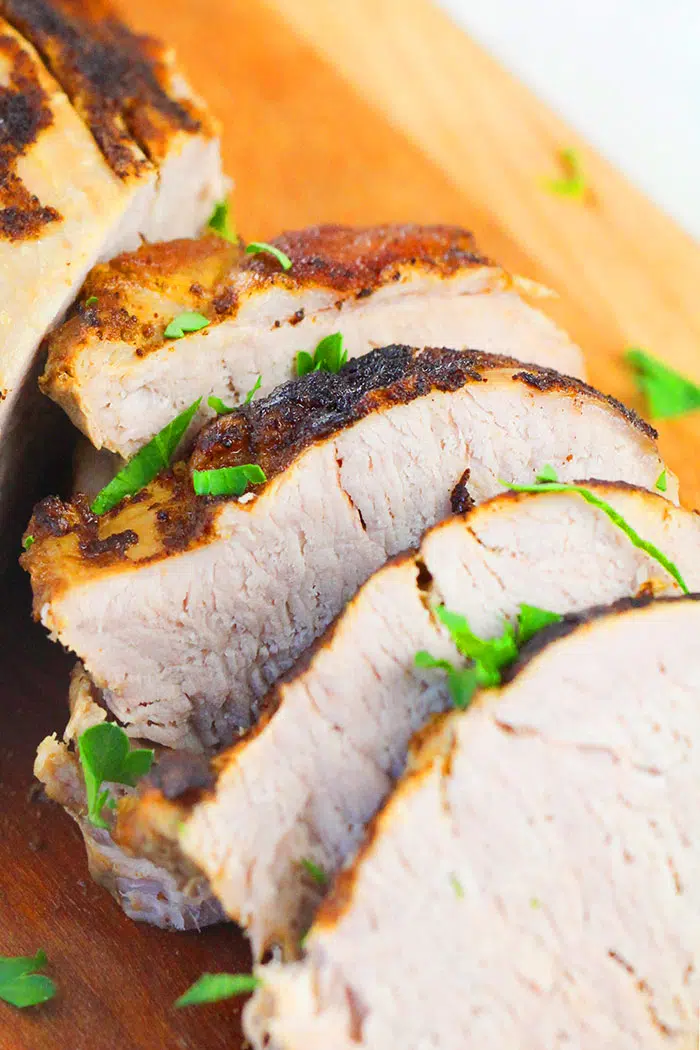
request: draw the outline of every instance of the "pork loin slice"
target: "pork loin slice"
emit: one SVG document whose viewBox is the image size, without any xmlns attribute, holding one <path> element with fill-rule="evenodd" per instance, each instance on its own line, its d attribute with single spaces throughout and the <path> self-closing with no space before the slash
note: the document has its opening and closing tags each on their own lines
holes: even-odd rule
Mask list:
<svg viewBox="0 0 700 1050">
<path fill-rule="evenodd" d="M 304 961 L 285 965 L 276 962 L 257 971 L 264 984 L 245 1012 L 245 1030 L 255 1047 L 284 1050 L 408 1047 L 552 1050 L 563 1045 L 583 1050 L 689 1050 L 697 1045 L 700 983 L 700 849 L 688 803 L 700 792 L 700 604 L 696 596 L 610 610 L 553 641 L 529 659 L 508 686 L 482 694 L 467 712 L 447 716 L 419 737 L 410 769 L 370 829 L 355 862 L 340 876 L 306 939 Z"/>
<path fill-rule="evenodd" d="M 52 337 L 42 385 L 93 443 L 128 458 L 185 407 L 204 394 L 197 427 L 214 412 L 205 403 L 211 393 L 232 404 L 239 402 L 261 374 L 263 395 L 293 376 L 297 351 L 312 351 L 322 337 L 341 331 L 351 358 L 392 343 L 470 348 L 493 352 L 517 351 L 518 360 L 550 366 L 570 375 L 583 376 L 581 352 L 555 324 L 523 300 L 518 288 L 530 288 L 478 254 L 471 234 L 459 228 L 443 226 L 391 225 L 362 229 L 328 225 L 282 235 L 273 242 L 294 262 L 287 273 L 271 255 L 241 256 L 239 248 L 212 237 L 196 243 L 181 241 L 140 249 L 92 272 L 84 289 L 82 301 L 98 299 L 89 310 L 81 309 Z M 170 319 L 188 309 L 206 315 L 209 327 L 174 341 L 163 336 Z"/>
<path fill-rule="evenodd" d="M 450 705 L 443 674 L 415 668 L 414 654 L 422 649 L 460 665 L 460 660 L 432 611 L 439 603 L 466 616 L 474 632 L 486 638 L 501 634 L 505 619 L 514 619 L 522 602 L 564 614 L 641 592 L 673 593 L 677 585 L 653 559 L 634 546 L 603 512 L 574 494 L 542 494 L 523 496 L 501 495 L 428 531 L 417 554 L 401 557 L 380 570 L 366 583 L 300 667 L 277 687 L 266 703 L 267 713 L 253 732 L 215 760 L 216 786 L 199 805 L 178 803 L 171 790 L 161 790 L 157 769 L 137 806 L 130 807 L 118 820 L 117 840 L 127 848 L 159 862 L 162 856 L 175 857 L 169 831 L 187 820 L 179 840 L 180 850 L 205 873 L 228 913 L 248 930 L 256 956 L 278 943 L 293 957 L 323 891 L 304 870 L 301 859 L 310 860 L 331 876 L 357 847 L 366 825 L 401 772 L 410 736 L 434 713 Z M 700 518 L 646 491 L 619 484 L 589 482 L 592 492 L 612 505 L 642 536 L 675 560 L 690 587 L 700 589 Z"/>
<path fill-rule="evenodd" d="M 185 463 L 98 519 L 78 500 L 68 504 L 52 498 L 37 506 L 28 531 L 35 541 L 22 560 L 32 577 L 35 616 L 82 660 L 114 713 L 132 734 L 172 746 L 212 747 L 231 740 L 237 728 L 249 724 L 268 688 L 319 635 L 366 578 L 389 557 L 414 545 L 424 530 L 450 512 L 450 493 L 469 470 L 469 494 L 478 503 L 499 491 L 501 478 L 530 481 L 541 464 L 551 462 L 564 478 L 604 473 L 645 486 L 653 485 L 662 467 L 651 429 L 622 406 L 578 382 L 546 370 L 523 370 L 513 359 L 443 350 L 391 347 L 353 360 L 339 374 L 316 373 L 285 385 L 271 395 L 213 423 L 201 433 L 190 463 L 200 470 L 257 461 L 269 480 L 240 499 L 195 497 Z"/>
<path fill-rule="evenodd" d="M 69 696 L 71 717 L 61 740 L 54 735 L 44 739 L 38 749 L 33 772 L 43 785 L 48 797 L 61 804 L 78 824 L 85 843 L 90 874 L 112 894 L 130 918 L 162 927 L 178 930 L 198 929 L 224 918 L 221 906 L 212 894 L 203 875 L 182 856 L 171 855 L 169 867 L 155 865 L 147 859 L 125 852 L 116 845 L 107 829 L 98 828 L 88 820 L 85 785 L 81 767 L 76 751 L 77 741 L 82 732 L 106 719 L 107 713 L 93 684 L 79 663 L 72 674 Z M 111 785 L 112 793 L 126 806 L 132 790 L 121 785 Z"/>
<path fill-rule="evenodd" d="M 159 125 L 165 156 L 179 155 L 197 146 L 217 158 L 188 186 L 193 202 L 189 208 L 174 200 L 172 208 L 157 190 L 162 169 L 156 159 L 148 160 L 124 130 L 124 152 L 131 142 L 130 160 L 119 164 L 94 125 L 87 127 L 69 98 L 43 64 L 36 50 L 1 15 L 16 16 L 15 6 L 0 2 L 0 345 L 0 534 L 6 544 L 17 541 L 7 522 L 25 517 L 30 508 L 18 500 L 36 498 L 36 480 L 54 443 L 46 435 L 56 421 L 37 388 L 39 342 L 76 295 L 88 271 L 98 259 L 135 245 L 154 232 L 153 214 L 167 211 L 171 234 L 191 234 L 200 228 L 215 197 L 222 193 L 217 140 L 202 112 L 199 131 L 178 127 L 175 112 Z M 133 103 L 157 95 L 165 112 L 175 104 L 155 78 L 167 69 L 150 43 L 132 37 L 115 20 L 112 24 L 122 43 L 100 56 L 96 74 L 125 48 L 133 59 L 137 45 L 142 49 L 139 68 L 143 76 L 131 81 Z M 54 17 L 51 5 L 21 4 L 30 21 Z M 95 114 L 109 115 L 109 97 L 93 97 Z M 72 41 L 79 50 L 76 61 L 96 57 L 89 47 L 83 56 L 84 39 Z"/>
</svg>

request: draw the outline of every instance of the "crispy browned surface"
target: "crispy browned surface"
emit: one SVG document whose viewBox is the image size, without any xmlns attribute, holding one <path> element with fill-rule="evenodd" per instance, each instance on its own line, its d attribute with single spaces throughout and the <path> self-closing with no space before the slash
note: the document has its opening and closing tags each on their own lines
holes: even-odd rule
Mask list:
<svg viewBox="0 0 700 1050">
<path fill-rule="evenodd" d="M 108 568 L 145 564 L 206 543 L 214 532 L 218 506 L 228 498 L 197 497 L 192 489 L 190 471 L 258 463 L 270 481 L 311 445 L 325 440 L 369 414 L 410 402 L 434 390 L 454 391 L 470 383 L 488 381 L 488 373 L 520 368 L 513 359 L 476 352 L 391 346 L 352 360 L 337 374 L 317 372 L 278 387 L 271 395 L 214 421 L 201 432 L 189 463 L 179 464 L 99 518 L 91 513 L 85 499 L 78 497 L 68 503 L 51 496 L 37 505 L 25 535 L 33 536 L 35 542 L 20 560 L 32 577 L 35 614 L 66 587 L 96 576 Z M 656 433 L 632 411 L 581 382 L 549 370 L 531 367 L 527 372 L 513 371 L 512 380 L 530 385 L 541 380 L 547 389 L 596 399 L 624 417 L 651 438 Z"/>
<path fill-rule="evenodd" d="M 165 157 L 173 132 L 196 133 L 209 128 L 207 119 L 192 102 L 177 101 L 170 93 L 169 72 L 164 48 L 151 38 L 134 34 L 118 19 L 110 5 L 102 0 L 0 0 L 0 13 L 35 46 L 88 126 L 112 170 L 122 179 L 138 174 L 146 162 L 133 154 L 133 142 L 137 143 L 148 159 L 157 164 Z"/>
<path fill-rule="evenodd" d="M 0 86 L 0 237 L 12 241 L 32 239 L 40 236 L 45 226 L 61 219 L 60 213 L 54 207 L 43 205 L 27 188 L 17 172 L 17 161 L 27 153 L 40 134 L 54 122 L 48 96 L 37 76 L 35 62 L 14 36 L 3 30 L 0 22 L 0 53 L 10 66 L 9 86 Z"/>
</svg>

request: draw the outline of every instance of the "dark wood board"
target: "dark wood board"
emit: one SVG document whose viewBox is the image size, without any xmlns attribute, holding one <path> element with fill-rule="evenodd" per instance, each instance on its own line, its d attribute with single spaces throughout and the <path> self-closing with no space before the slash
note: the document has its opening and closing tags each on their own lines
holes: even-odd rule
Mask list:
<svg viewBox="0 0 700 1050">
<path fill-rule="evenodd" d="M 700 379 L 700 320 L 696 306 L 700 275 L 700 251 L 682 232 L 424 0 L 155 0 L 120 0 L 134 25 L 172 41 L 188 74 L 223 122 L 226 165 L 238 184 L 233 198 L 240 229 L 249 238 L 268 237 L 282 229 L 323 221 L 372 222 L 387 220 L 450 221 L 473 227 L 483 249 L 514 270 L 547 282 L 563 293 L 553 312 L 586 348 L 593 381 L 629 401 L 633 388 L 619 356 L 627 342 L 642 343 Z M 60 991 L 54 1003 L 21 1013 L 0 1002 L 0 1050 L 239 1050 L 239 1002 L 176 1012 L 171 1003 L 203 970 L 241 970 L 250 966 L 245 943 L 231 926 L 198 934 L 171 934 L 131 923 L 88 877 L 79 832 L 58 808 L 31 795 L 33 755 L 41 738 L 65 725 L 67 681 L 72 661 L 30 621 L 27 583 L 16 575 L 2 582 L 0 621 L 0 954 L 28 954 L 44 947 Z M 552 169 L 557 147 L 579 145 L 591 178 L 594 204 L 582 209 L 537 190 L 537 176 Z M 700 431 L 700 414 L 663 426 L 661 446 L 684 483 L 686 501 L 694 502 L 700 490 L 700 457 L 693 454 Z"/>
</svg>

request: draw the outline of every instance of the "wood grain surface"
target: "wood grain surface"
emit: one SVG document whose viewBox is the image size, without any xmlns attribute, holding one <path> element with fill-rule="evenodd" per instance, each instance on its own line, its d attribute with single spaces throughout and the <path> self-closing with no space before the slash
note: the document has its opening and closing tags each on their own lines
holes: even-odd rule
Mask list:
<svg viewBox="0 0 700 1050">
<path fill-rule="evenodd" d="M 593 382 L 634 404 L 633 388 L 620 356 L 626 345 L 642 345 L 700 381 L 700 248 L 425 0 L 167 0 L 122 0 L 121 7 L 135 26 L 171 41 L 192 81 L 223 122 L 225 163 L 237 182 L 233 198 L 239 229 L 250 240 L 314 222 L 404 220 L 457 222 L 473 228 L 483 250 L 520 273 L 543 281 L 561 293 L 551 310 L 585 348 Z M 0 954 L 28 954 L 43 946 L 61 993 L 46 1007 L 18 1012 L 0 1003 L 0 1050 L 239 1050 L 238 1002 L 175 1012 L 172 1000 L 203 970 L 240 969 L 249 966 L 244 940 L 229 926 L 197 934 L 170 934 L 134 924 L 88 879 L 80 837 L 69 818 L 31 793 L 33 752 L 42 737 L 65 723 L 67 677 L 72 661 L 30 623 L 26 580 L 4 581 L 0 650 Z M 686 504 L 695 505 L 700 495 L 700 413 L 662 427 L 662 449 L 681 479 Z M 542 175 L 555 174 L 558 148 L 580 147 L 593 191 L 586 206 L 544 194 L 537 182 Z"/>
</svg>

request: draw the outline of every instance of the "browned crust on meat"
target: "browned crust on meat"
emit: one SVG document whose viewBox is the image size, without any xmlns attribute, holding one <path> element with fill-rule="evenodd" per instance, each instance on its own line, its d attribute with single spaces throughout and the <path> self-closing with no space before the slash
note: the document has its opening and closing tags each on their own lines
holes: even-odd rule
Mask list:
<svg viewBox="0 0 700 1050">
<path fill-rule="evenodd" d="M 60 221 L 62 217 L 55 207 L 44 205 L 28 189 L 17 172 L 18 161 L 25 156 L 42 132 L 52 125 L 54 119 L 48 95 L 37 74 L 37 61 L 20 43 L 15 36 L 0 28 L 0 53 L 10 66 L 7 86 L 0 86 L 0 239 L 13 241 L 32 240 L 40 237 L 46 227 Z"/>
<path fill-rule="evenodd" d="M 185 805 L 167 800 L 160 791 L 146 785 L 138 795 L 125 796 L 119 800 L 116 812 L 116 820 L 111 836 L 116 845 L 135 856 L 147 859 L 169 871 L 172 875 L 187 878 L 201 874 L 179 848 L 179 832 L 188 811 Z"/>
<path fill-rule="evenodd" d="M 169 55 L 159 43 L 148 37 L 132 33 L 117 17 L 112 7 L 103 0 L 0 0 L 0 14 L 36 47 L 49 68 L 89 127 L 108 164 L 118 177 L 124 179 L 139 175 L 149 161 L 159 164 L 167 154 L 172 136 L 179 131 L 191 134 L 210 133 L 209 121 L 193 102 L 175 99 L 170 92 Z M 134 141 L 144 151 L 148 161 L 134 153 Z"/>
<path fill-rule="evenodd" d="M 386 411 L 437 391 L 452 392 L 472 383 L 489 381 L 489 373 L 507 372 L 520 366 L 513 359 L 471 351 L 391 346 L 352 360 L 337 374 L 318 372 L 280 386 L 271 395 L 214 421 L 201 432 L 188 466 L 184 462 L 98 519 L 91 514 L 84 498 L 65 503 L 53 497 L 39 503 L 26 533 L 36 540 L 21 561 L 32 574 L 36 612 L 67 584 L 67 564 L 71 575 L 85 579 L 88 556 L 99 569 L 120 564 L 144 564 L 203 543 L 213 534 L 218 508 L 227 498 L 195 497 L 188 472 L 257 462 L 267 475 L 268 484 L 308 448 L 329 439 L 372 413 Z M 646 436 L 650 436 L 646 425 L 634 415 L 629 415 L 613 400 L 577 381 L 558 376 L 557 389 L 576 398 L 595 399 L 630 421 Z M 111 547 L 96 545 L 96 541 L 132 530 L 142 540 L 142 531 L 148 533 L 146 547 L 122 540 Z M 71 552 L 58 559 L 53 544 L 59 537 L 62 543 L 72 538 Z M 549 370 L 533 368 L 531 374 L 557 375 Z M 266 486 L 258 486 L 255 494 L 262 494 Z M 243 511 L 254 504 L 239 505 Z"/>
<path fill-rule="evenodd" d="M 182 299 L 185 308 L 195 310 L 207 317 L 210 326 L 234 319 L 247 300 L 280 287 L 292 294 L 318 289 L 333 293 L 339 309 L 348 300 L 364 298 L 388 284 L 422 272 L 447 279 L 467 270 L 490 265 L 475 249 L 472 235 L 462 228 L 446 226 L 390 225 L 373 227 L 319 226 L 283 234 L 271 242 L 288 253 L 294 264 L 288 272 L 269 254 L 246 255 L 242 243 L 233 245 L 214 235 L 195 241 L 181 241 L 138 248 L 92 270 L 79 297 L 82 303 L 95 296 L 99 302 L 88 309 L 79 309 L 49 340 L 47 369 L 42 382 L 45 391 L 63 402 L 76 398 L 73 379 L 76 361 L 86 346 L 113 341 L 129 343 L 139 358 L 167 345 L 163 332 L 171 319 L 148 311 L 144 303 L 149 288 Z M 294 325 L 304 318 L 303 310 L 287 311 L 271 326 Z"/>
</svg>

